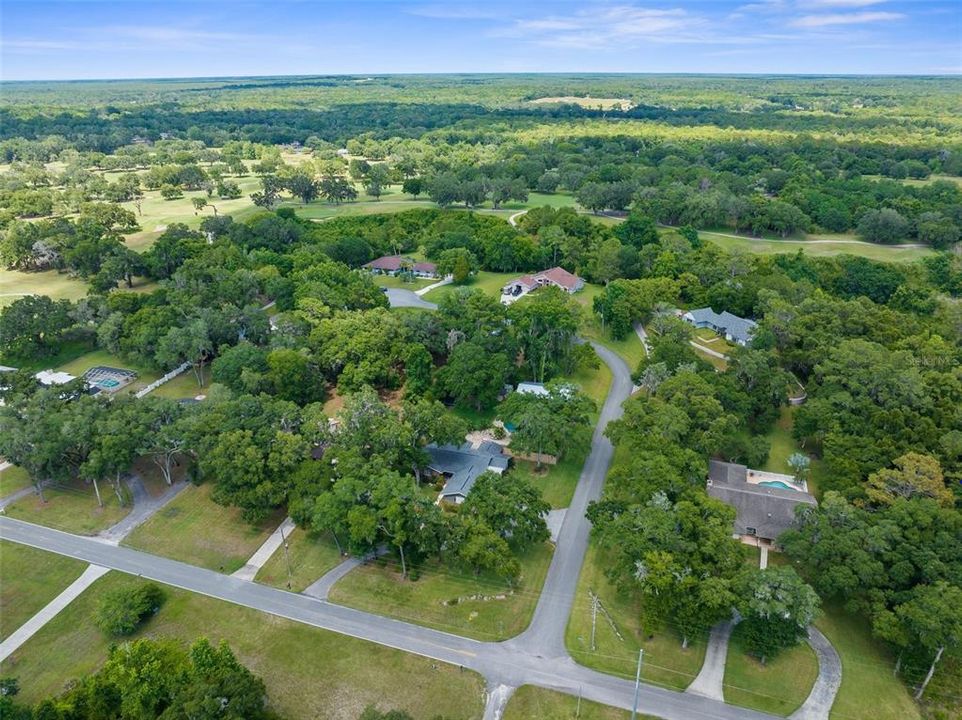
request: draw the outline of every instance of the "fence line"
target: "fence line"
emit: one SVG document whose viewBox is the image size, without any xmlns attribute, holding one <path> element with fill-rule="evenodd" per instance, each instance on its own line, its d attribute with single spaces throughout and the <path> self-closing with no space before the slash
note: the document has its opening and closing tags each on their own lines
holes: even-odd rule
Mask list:
<svg viewBox="0 0 962 720">
<path fill-rule="evenodd" d="M 191 361 L 187 361 L 144 388 L 135 393 L 135 398 L 139 399 L 188 370 L 192 365 Z"/>
</svg>

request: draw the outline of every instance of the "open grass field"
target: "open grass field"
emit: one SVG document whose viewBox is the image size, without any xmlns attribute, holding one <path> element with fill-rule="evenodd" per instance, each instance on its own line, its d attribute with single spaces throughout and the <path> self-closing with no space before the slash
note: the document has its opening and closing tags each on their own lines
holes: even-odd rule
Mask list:
<svg viewBox="0 0 962 720">
<path fill-rule="evenodd" d="M 704 638 L 693 639 L 686 650 L 681 647 L 681 639 L 670 628 L 658 629 L 641 628 L 641 607 L 639 599 L 618 592 L 605 575 L 605 569 L 611 564 L 605 552 L 592 541 L 583 562 L 574 604 L 566 633 L 566 645 L 573 658 L 583 665 L 621 677 L 634 679 L 639 647 L 645 650 L 641 676 L 648 682 L 674 689 L 681 690 L 689 685 L 701 668 L 704 658 L 706 643 Z M 599 596 L 602 608 L 597 617 L 595 651 L 591 650 L 592 605 L 589 591 L 595 592 Z"/>
<path fill-rule="evenodd" d="M 383 710 L 395 708 L 406 710 L 419 720 L 426 720 L 440 713 L 454 720 L 481 718 L 483 682 L 476 674 L 430 660 L 303 625 L 235 605 L 167 587 L 167 599 L 161 609 L 135 636 L 173 637 L 189 643 L 204 635 L 215 644 L 226 639 L 242 663 L 265 680 L 271 708 L 278 716 L 295 720 L 313 720 L 321 717 L 336 720 L 356 720 L 366 706 L 373 703 Z M 113 572 L 100 579 L 0 666 L 3 676 L 19 676 L 22 702 L 35 702 L 52 693 L 60 692 L 71 678 L 94 671 L 105 661 L 111 641 L 91 621 L 99 598 L 109 589 L 139 584 L 136 578 Z"/>
<path fill-rule="evenodd" d="M 933 250 L 926 248 L 900 248 L 858 241 L 852 236 L 810 235 L 798 240 L 789 239 L 785 240 L 770 238 L 758 239 L 717 232 L 699 231 L 699 236 L 729 250 L 737 248 L 749 252 L 763 254 L 794 253 L 801 249 L 807 254 L 815 256 L 832 256 L 842 254 L 851 254 L 875 260 L 891 262 L 911 262 L 934 254 Z"/>
<path fill-rule="evenodd" d="M 0 498 L 5 497 L 17 491 L 30 486 L 32 482 L 28 472 L 22 468 L 15 466 L 10 466 L 3 470 L 0 470 Z"/>
<path fill-rule="evenodd" d="M 824 604 L 822 616 L 814 623 L 829 639 L 839 654 L 842 662 L 842 683 L 830 716 L 831 720 L 843 720 L 862 716 L 866 708 L 872 708 L 872 720 L 917 720 L 920 712 L 905 684 L 893 675 L 895 659 L 880 642 L 872 636 L 869 624 L 865 618 L 847 612 L 837 604 Z"/>
<path fill-rule="evenodd" d="M 586 700 L 579 702 L 577 697 L 554 691 L 529 685 L 525 685 L 517 689 L 510 699 L 505 709 L 502 720 L 628 720 L 630 712 Z M 641 718 L 646 719 L 650 717 L 642 714 Z"/>
<path fill-rule="evenodd" d="M 276 513 L 259 526 L 252 526 L 243 520 L 239 509 L 219 505 L 210 499 L 211 484 L 186 487 L 177 497 L 129 535 L 123 543 L 134 548 L 229 574 L 243 566 L 254 552 L 267 538 L 282 520 L 282 513 Z"/>
<path fill-rule="evenodd" d="M 806 642 L 784 651 L 763 665 L 756 659 L 745 653 L 739 627 L 735 626 L 730 643 L 726 664 L 724 680 L 724 694 L 726 702 L 778 715 L 787 716 L 800 706 L 807 697 L 818 674 L 818 663 L 814 652 Z"/>
<path fill-rule="evenodd" d="M 340 562 L 342 558 L 332 537 L 315 538 L 300 528 L 295 528 L 287 538 L 290 563 L 290 589 L 295 592 L 301 592 Z M 288 588 L 288 567 L 284 548 L 280 547 L 256 575 L 255 581 L 280 588 Z"/>
<path fill-rule="evenodd" d="M 800 449 L 792 436 L 794 409 L 789 406 L 782 406 L 778 419 L 767 436 L 771 445 L 768 460 L 760 469 L 769 472 L 792 474 L 792 470 L 788 465 L 788 458 Z"/>
<path fill-rule="evenodd" d="M 0 308 L 12 303 L 18 298 L 26 295 L 39 294 L 46 295 L 56 299 L 77 300 L 87 295 L 88 287 L 84 281 L 56 271 L 32 272 L 28 273 L 4 268 L 0 268 Z"/>
<path fill-rule="evenodd" d="M 521 557 L 522 575 L 519 585 L 513 588 L 493 574 L 485 573 L 476 576 L 469 570 L 462 570 L 435 562 L 430 562 L 418 567 L 420 577 L 417 581 L 401 580 L 400 564 L 392 558 L 370 563 L 353 570 L 333 587 L 330 596 L 332 602 L 481 640 L 498 641 L 513 637 L 523 631 L 529 623 L 547 573 L 553 550 L 550 542 L 529 550 Z"/>
<path fill-rule="evenodd" d="M 45 502 L 41 501 L 38 495 L 32 494 L 6 507 L 4 512 L 10 517 L 81 535 L 94 535 L 116 523 L 130 512 L 130 506 L 121 506 L 117 497 L 111 486 L 105 482 L 100 483 L 100 492 L 105 506 L 100 507 L 97 502 L 93 485 L 88 485 L 79 480 L 44 489 Z"/>
<path fill-rule="evenodd" d="M 533 105 L 558 104 L 573 104 L 584 108 L 591 109 L 611 110 L 612 109 L 630 109 L 633 105 L 631 101 L 625 98 L 600 98 L 569 96 L 555 96 L 539 98 L 527 102 Z"/>
<path fill-rule="evenodd" d="M 77 560 L 6 541 L 0 540 L 0 639 L 6 638 L 80 576 L 86 567 L 85 563 Z"/>
</svg>

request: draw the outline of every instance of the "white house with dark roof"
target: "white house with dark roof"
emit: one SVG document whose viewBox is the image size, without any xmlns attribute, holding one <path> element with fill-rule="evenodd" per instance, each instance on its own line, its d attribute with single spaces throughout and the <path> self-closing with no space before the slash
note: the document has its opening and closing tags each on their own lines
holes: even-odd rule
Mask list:
<svg viewBox="0 0 962 720">
<path fill-rule="evenodd" d="M 781 534 L 795 525 L 797 507 L 805 505 L 816 506 L 817 500 L 807 492 L 807 486 L 794 480 L 792 476 L 756 471 L 739 464 L 710 460 L 707 490 L 709 495 L 735 508 L 736 514 L 733 536 L 756 544 L 773 545 Z"/>
<path fill-rule="evenodd" d="M 493 472 L 500 475 L 508 468 L 509 458 L 504 452 L 504 448 L 496 442 L 486 441 L 475 447 L 466 442 L 460 446 L 448 445 L 441 446 L 429 445 L 425 449 L 429 457 L 428 470 L 436 475 L 444 476 L 447 480 L 437 500 L 458 504 L 462 503 L 470 492 L 477 478 L 485 472 Z"/>
<path fill-rule="evenodd" d="M 740 317 L 726 311 L 719 314 L 709 307 L 684 312 L 682 319 L 697 328 L 707 328 L 723 336 L 729 341 L 742 346 L 747 345 L 750 341 L 757 325 L 754 321 Z"/>
</svg>

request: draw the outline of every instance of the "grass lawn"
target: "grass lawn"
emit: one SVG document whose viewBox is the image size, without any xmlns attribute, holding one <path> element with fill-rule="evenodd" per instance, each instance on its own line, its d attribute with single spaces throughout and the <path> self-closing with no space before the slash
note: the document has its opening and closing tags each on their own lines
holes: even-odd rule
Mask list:
<svg viewBox="0 0 962 720">
<path fill-rule="evenodd" d="M 503 720 L 576 720 L 628 720 L 630 713 L 621 709 L 585 700 L 579 702 L 577 697 L 535 686 L 526 685 L 517 689 L 510 699 L 505 709 Z M 642 719 L 650 717 L 642 715 Z"/>
<path fill-rule="evenodd" d="M 838 605 L 825 604 L 822 616 L 814 623 L 829 638 L 842 660 L 842 683 L 830 716 L 834 720 L 846 720 L 853 717 L 861 717 L 866 708 L 872 708 L 872 720 L 911 720 L 919 718 L 919 711 L 906 686 L 893 675 L 895 660 L 883 645 L 872 636 L 869 624 L 865 619 L 847 612 Z"/>
<path fill-rule="evenodd" d="M 782 406 L 778 419 L 767 436 L 771 446 L 768 461 L 759 469 L 770 472 L 790 474 L 793 472 L 787 462 L 788 458 L 799 449 L 792 435 L 794 412 L 793 406 Z"/>
<path fill-rule="evenodd" d="M 204 635 L 214 643 L 227 639 L 239 660 L 265 681 L 271 708 L 279 717 L 301 720 L 323 717 L 338 720 L 355 720 L 368 704 L 407 710 L 416 718 L 425 720 L 440 713 L 453 719 L 464 720 L 481 716 L 483 681 L 478 675 L 412 655 L 293 622 L 221 601 L 167 587 L 167 599 L 158 614 L 149 620 L 137 635 L 176 637 L 188 643 Z M 98 599 L 108 589 L 139 584 L 138 579 L 113 572 L 99 580 L 0 666 L 1 674 L 19 677 L 21 690 L 18 700 L 29 703 L 63 690 L 69 679 L 97 670 L 105 660 L 111 642 L 91 623 Z"/>
<path fill-rule="evenodd" d="M 693 345 L 691 347 L 698 356 L 714 367 L 717 371 L 721 372 L 727 369 L 728 365 L 727 360 L 717 357 L 705 352 L 697 346 Z"/>
<path fill-rule="evenodd" d="M 693 639 L 686 650 L 681 648 L 681 639 L 669 629 L 645 633 L 641 626 L 641 605 L 638 599 L 618 592 L 603 572 L 611 563 L 605 551 L 591 541 L 582 567 L 574 604 L 566 633 L 566 645 L 573 658 L 583 665 L 608 673 L 630 679 L 634 679 L 639 647 L 645 649 L 642 676 L 645 681 L 673 689 L 681 690 L 688 686 L 700 670 L 704 659 L 706 638 Z M 596 646 L 593 652 L 590 645 L 592 606 L 589 591 L 593 591 L 599 596 L 603 610 L 598 613 L 596 629 Z M 619 631 L 617 635 L 612 628 L 612 624 Z"/>
<path fill-rule="evenodd" d="M 6 638 L 80 576 L 87 564 L 77 560 L 6 541 L 0 540 L 0 639 Z"/>
<path fill-rule="evenodd" d="M 28 472 L 22 468 L 15 466 L 11 466 L 3 470 L 0 470 L 0 498 L 5 497 L 11 494 L 31 485 L 32 481 Z"/>
<path fill-rule="evenodd" d="M 105 366 L 136 371 L 138 375 L 133 382 L 119 390 L 118 394 L 128 394 L 135 393 L 160 377 L 161 373 L 135 365 L 116 356 L 104 350 L 94 350 L 63 364 L 55 369 L 66 372 L 78 377 L 91 368 L 97 366 Z"/>
<path fill-rule="evenodd" d="M 421 575 L 417 581 L 401 580 L 399 564 L 392 558 L 386 563 L 371 563 L 353 570 L 333 587 L 330 596 L 332 602 L 481 640 L 500 641 L 517 635 L 528 626 L 548 570 L 554 546 L 546 543 L 529 550 L 521 557 L 522 574 L 520 585 L 513 589 L 495 575 L 484 573 L 477 577 L 469 570 L 463 571 L 434 561 L 419 567 Z"/>
<path fill-rule="evenodd" d="M 746 654 L 741 637 L 740 628 L 736 626 L 729 645 L 724 678 L 724 694 L 726 702 L 778 715 L 787 716 L 800 706 L 807 697 L 818 674 L 818 663 L 815 653 L 808 644 L 804 642 L 795 647 L 783 651 L 763 665 L 756 659 Z M 854 717 L 864 716 L 857 713 Z"/>
<path fill-rule="evenodd" d="M 204 374 L 204 385 L 199 387 L 193 370 L 188 370 L 152 391 L 150 396 L 162 397 L 176 400 L 192 398 L 206 393 L 209 386 L 210 372 L 208 367 Z"/>
<path fill-rule="evenodd" d="M 210 499 L 211 484 L 187 487 L 172 501 L 146 522 L 137 528 L 125 539 L 124 544 L 134 548 L 229 574 L 242 567 L 256 550 L 276 528 L 282 519 L 282 512 L 275 513 L 259 526 L 252 526 L 241 519 L 241 511 L 237 508 L 221 506 Z"/>
<path fill-rule="evenodd" d="M 41 502 L 39 496 L 33 494 L 5 507 L 5 513 L 10 517 L 81 535 L 93 535 L 113 525 L 129 513 L 130 506 L 121 507 L 118 498 L 110 485 L 105 482 L 100 482 L 100 491 L 104 504 L 102 508 L 97 503 L 94 487 L 79 480 L 65 484 L 43 489 L 46 502 Z"/>
<path fill-rule="evenodd" d="M 604 362 L 600 362 L 598 369 L 582 369 L 571 375 L 558 379 L 573 383 L 579 386 L 583 392 L 596 402 L 596 418 L 607 396 L 612 380 L 612 372 Z"/>
<path fill-rule="evenodd" d="M 758 239 L 739 237 L 707 231 L 699 231 L 699 236 L 729 250 L 736 248 L 750 252 L 761 254 L 795 253 L 800 249 L 811 256 L 833 256 L 841 254 L 850 254 L 876 260 L 894 262 L 911 262 L 934 254 L 933 250 L 926 248 L 900 248 L 857 241 L 852 243 L 854 236 L 812 235 L 800 240 Z"/>
<path fill-rule="evenodd" d="M 626 363 L 633 374 L 646 355 L 644 348 L 636 333 L 632 330 L 623 340 L 614 339 L 607 330 L 602 330 L 600 323 L 596 316 L 592 315 L 584 319 L 581 335 L 586 339 L 595 341 L 619 355 Z"/>
<path fill-rule="evenodd" d="M 428 301 L 437 303 L 446 295 L 452 292 L 459 287 L 467 287 L 481 290 L 495 298 L 501 298 L 501 288 L 509 281 L 522 275 L 524 273 L 499 273 L 484 271 L 479 271 L 469 282 L 459 285 L 448 285 L 437 288 L 425 294 L 423 298 Z"/>
<path fill-rule="evenodd" d="M 54 299 L 62 299 L 77 300 L 87 295 L 88 285 L 84 281 L 53 270 L 40 272 L 24 272 L 0 268 L 0 307 L 10 304 L 23 295 L 41 294 L 49 296 Z"/>
<path fill-rule="evenodd" d="M 415 291 L 439 281 L 438 279 L 416 278 L 412 280 L 408 280 L 395 276 L 378 274 L 372 276 L 375 284 L 381 287 L 390 288 L 400 288 Z"/>
<path fill-rule="evenodd" d="M 477 410 L 472 407 L 464 407 L 455 405 L 450 408 L 451 412 L 465 421 L 471 430 L 482 430 L 490 427 L 497 414 L 496 408 L 483 409 Z"/>
<path fill-rule="evenodd" d="M 295 528 L 291 534 L 287 536 L 291 575 L 291 590 L 295 592 L 302 591 L 343 560 L 332 538 L 327 537 L 317 538 L 310 536 L 302 528 Z M 256 575 L 255 581 L 281 588 L 287 588 L 288 574 L 284 548 L 280 547 Z"/>
<path fill-rule="evenodd" d="M 536 470 L 536 463 L 520 460 L 513 460 L 514 467 L 509 471 L 511 475 L 523 477 L 540 490 L 544 498 L 554 509 L 567 508 L 570 504 L 581 473 L 586 455 L 585 451 L 570 453 L 554 466 L 544 464 L 540 470 Z"/>
</svg>

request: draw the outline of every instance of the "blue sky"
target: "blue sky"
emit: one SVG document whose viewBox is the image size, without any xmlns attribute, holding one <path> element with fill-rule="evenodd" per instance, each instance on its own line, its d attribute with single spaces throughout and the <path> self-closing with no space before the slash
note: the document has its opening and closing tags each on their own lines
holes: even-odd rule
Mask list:
<svg viewBox="0 0 962 720">
<path fill-rule="evenodd" d="M 6 80 L 401 72 L 657 72 L 925 74 L 962 73 L 962 2 L 877 0 L 667 0 L 663 2 L 383 2 L 348 0 L 337 2 L 224 2 L 213 0 L 153 2 L 56 2 L 3 0 L 0 77 Z"/>
</svg>

